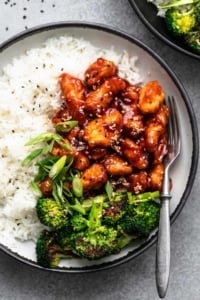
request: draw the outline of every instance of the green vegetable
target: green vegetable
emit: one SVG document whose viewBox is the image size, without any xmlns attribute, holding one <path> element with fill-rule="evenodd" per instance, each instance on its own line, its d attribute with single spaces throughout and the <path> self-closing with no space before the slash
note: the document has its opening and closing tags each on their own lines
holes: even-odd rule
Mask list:
<svg viewBox="0 0 200 300">
<path fill-rule="evenodd" d="M 150 201 L 141 202 L 137 204 L 130 204 L 128 203 L 126 208 L 126 212 L 119 222 L 119 224 L 123 231 L 127 233 L 128 234 L 134 234 L 139 236 L 143 236 L 145 237 L 149 235 L 151 231 L 157 227 L 159 223 L 160 205 L 156 202 L 152 200 L 148 200 Z"/>
<path fill-rule="evenodd" d="M 94 200 L 87 220 L 87 228 L 81 231 L 76 232 L 72 232 L 71 239 L 73 247 L 73 252 L 78 255 L 90 259 L 95 259 L 114 253 L 119 250 L 118 241 L 117 236 L 118 238 L 118 233 L 116 229 L 107 227 L 102 225 L 101 221 L 103 206 L 104 197 L 98 196 L 99 201 L 97 204 Z"/>
<path fill-rule="evenodd" d="M 49 172 L 49 177 L 53 179 L 55 179 L 58 174 L 60 174 L 60 173 L 63 169 L 65 165 L 67 158 L 67 157 L 68 156 L 64 155 L 61 157 L 54 163 Z"/>
<path fill-rule="evenodd" d="M 75 196 L 80 198 L 81 197 L 83 196 L 83 187 L 81 178 L 77 176 L 75 176 L 72 181 L 72 189 Z"/>
<path fill-rule="evenodd" d="M 108 255 L 117 253 L 134 239 L 146 237 L 158 224 L 159 206 L 154 200 L 160 196 L 158 191 L 145 193 L 137 195 L 124 191 L 114 191 L 112 184 L 108 181 L 102 194 L 94 196 L 90 193 L 89 197 L 84 192 L 81 178 L 79 172 L 73 168 L 74 157 L 72 155 L 54 156 L 50 154 L 55 142 L 61 145 L 68 146 L 62 136 L 55 134 L 48 133 L 41 134 L 29 141 L 26 145 L 35 145 L 39 143 L 43 143 L 44 147 L 32 151 L 23 161 L 23 165 L 29 164 L 37 157 L 36 165 L 39 170 L 30 186 L 37 199 L 36 210 L 38 218 L 42 224 L 49 227 L 49 230 L 43 231 L 36 244 L 37 261 L 41 266 L 50 268 L 59 266 L 60 259 L 75 256 L 91 260 L 100 258 Z M 72 129 L 77 123 L 65 123 L 59 125 L 65 126 L 64 130 Z M 57 128 L 62 131 L 62 126 Z M 50 180 L 50 190 L 48 186 Z M 41 154 L 41 160 L 38 159 Z"/>
<path fill-rule="evenodd" d="M 75 213 L 71 216 L 70 220 L 70 223 L 72 227 L 73 231 L 78 232 L 79 232 L 85 229 L 88 225 L 88 221 L 85 216 L 81 213 Z"/>
<path fill-rule="evenodd" d="M 164 10 L 165 15 L 165 19 L 166 26 L 168 30 L 178 41 L 183 43 L 195 53 L 200 54 L 199 36 L 200 28 L 200 0 L 172 0 L 167 3 L 161 5 L 157 5 L 158 10 Z"/>
<path fill-rule="evenodd" d="M 57 202 L 53 199 L 49 198 L 41 198 L 37 201 L 36 208 L 37 215 L 41 223 L 52 228 L 57 230 L 58 229 L 64 228 L 69 226 L 69 222 L 66 209 L 64 208 Z"/>
<path fill-rule="evenodd" d="M 189 48 L 190 48 L 195 52 L 199 54 L 200 54 L 200 29 L 197 31 L 193 31 L 188 33 L 185 37 L 185 41 Z"/>
<path fill-rule="evenodd" d="M 110 182 L 108 181 L 107 181 L 105 186 L 105 190 L 110 201 L 112 199 L 113 193 L 113 188 Z"/>
<path fill-rule="evenodd" d="M 63 132 L 65 133 L 71 131 L 72 129 L 78 125 L 78 121 L 72 120 L 69 121 L 61 122 L 57 124 L 56 125 L 55 127 L 57 132 Z"/>
<path fill-rule="evenodd" d="M 43 143 L 43 147 L 38 149 L 33 150 L 32 152 L 25 157 L 21 164 L 22 166 L 26 166 L 29 164 L 37 157 L 41 154 L 44 155 L 48 154 L 52 149 L 54 145 L 55 142 L 60 145 L 63 149 L 67 150 L 71 150 L 71 148 L 70 144 L 66 144 L 62 136 L 59 135 L 55 133 L 51 133 L 50 132 L 46 133 L 42 133 L 31 139 L 24 145 L 26 146 L 30 146 Z"/>
<path fill-rule="evenodd" d="M 41 233 L 41 234 L 37 241 L 36 246 L 36 253 L 38 264 L 46 268 L 51 268 L 58 267 L 60 260 L 65 258 L 71 258 L 73 253 L 69 250 L 63 250 L 56 241 L 55 233 L 46 230 Z"/>
<path fill-rule="evenodd" d="M 22 162 L 21 164 L 23 167 L 29 165 L 31 161 L 35 159 L 37 157 L 42 153 L 43 149 L 37 149 L 35 150 L 34 150 L 27 156 L 25 158 Z"/>
<path fill-rule="evenodd" d="M 197 3 L 200 1 L 198 0 L 172 0 L 167 3 L 156 6 L 160 9 L 164 9 L 174 7 L 185 5 Z"/>
<path fill-rule="evenodd" d="M 180 6 L 182 7 L 177 7 L 168 9 L 165 14 L 165 19 L 166 25 L 168 29 L 174 36 L 181 37 L 193 30 L 197 24 L 196 15 L 195 17 L 194 11 L 194 7 L 186 6 L 187 7 Z"/>
</svg>

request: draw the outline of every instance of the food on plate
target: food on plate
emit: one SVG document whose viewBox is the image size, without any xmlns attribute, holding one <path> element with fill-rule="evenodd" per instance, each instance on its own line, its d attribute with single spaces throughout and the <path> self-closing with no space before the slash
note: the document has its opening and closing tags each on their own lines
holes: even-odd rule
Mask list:
<svg viewBox="0 0 200 300">
<path fill-rule="evenodd" d="M 61 257 L 75 256 L 92 260 L 112 254 L 116 254 L 132 240 L 138 238 L 146 238 L 158 224 L 160 207 L 158 200 L 162 185 L 164 170 L 163 159 L 167 152 L 167 144 L 166 131 L 169 113 L 168 108 L 164 103 L 165 93 L 157 80 L 151 81 L 143 85 L 133 84 L 118 75 L 118 66 L 113 62 L 101 57 L 91 64 L 87 69 L 82 80 L 65 72 L 58 76 L 58 80 L 61 91 L 61 107 L 55 111 L 52 117 L 54 132 L 42 133 L 28 141 L 27 146 L 40 146 L 27 155 L 22 162 L 23 167 L 29 166 L 35 159 L 38 170 L 31 184 L 33 192 L 37 195 L 36 213 L 41 223 L 49 228 L 44 230 L 38 239 L 36 245 L 37 262 L 45 267 L 57 267 Z"/>
<path fill-rule="evenodd" d="M 195 53 L 200 54 L 200 0 L 172 0 L 170 1 L 151 1 L 157 6 L 158 10 L 158 15 L 164 17 L 166 27 L 169 31 L 177 40 L 182 42 Z"/>
<path fill-rule="evenodd" d="M 167 151 L 166 129 L 169 111 L 164 103 L 164 94 L 159 82 L 155 80 L 144 84 L 137 66 L 137 58 L 125 52 L 117 53 L 112 49 L 98 49 L 87 41 L 69 36 L 48 39 L 40 48 L 33 48 L 4 67 L 0 79 L 1 94 L 0 109 L 0 158 L 1 162 L 0 167 L 2 174 L 0 183 L 4 188 L 0 190 L 0 231 L 1 239 L 6 246 L 12 244 L 17 253 L 22 254 L 23 242 L 31 242 L 36 249 L 37 257 L 26 252 L 27 257 L 46 267 L 58 266 L 61 257 L 81 257 L 94 259 L 117 253 L 133 239 L 146 239 L 158 223 L 159 207 L 159 192 L 161 188 L 163 175 L 163 159 Z M 154 95 L 157 100 L 151 105 Z"/>
</svg>

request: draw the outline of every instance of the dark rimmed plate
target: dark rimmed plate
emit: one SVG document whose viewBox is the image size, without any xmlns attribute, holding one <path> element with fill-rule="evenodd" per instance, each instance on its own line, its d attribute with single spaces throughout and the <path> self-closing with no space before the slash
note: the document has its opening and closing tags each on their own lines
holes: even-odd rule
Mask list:
<svg viewBox="0 0 200 300">
<path fill-rule="evenodd" d="M 167 44 L 181 52 L 194 58 L 200 59 L 200 55 L 197 54 L 193 52 L 184 44 L 180 42 L 171 35 L 170 34 L 167 29 L 165 25 L 164 19 L 158 16 L 157 15 L 157 11 L 156 6 L 146 0 L 129 0 L 130 3 L 133 8 L 136 12 L 139 17 L 142 21 L 153 33 Z"/>
<path fill-rule="evenodd" d="M 143 43 L 135 38 L 113 28 L 110 28 L 96 24 L 80 23 L 68 23 L 54 23 L 31 29 L 16 36 L 4 43 L 0 47 L 0 73 L 5 65 L 11 62 L 13 58 L 25 53 L 25 51 L 36 47 L 40 47 L 45 40 L 51 37 L 59 37 L 62 35 L 69 35 L 78 38 L 83 38 L 94 45 L 103 49 L 113 49 L 118 53 L 122 53 L 125 49 L 129 55 L 138 57 L 137 65 L 145 82 L 154 79 L 158 79 L 167 95 L 174 95 L 177 101 L 178 111 L 181 127 L 182 149 L 181 154 L 173 168 L 170 175 L 174 183 L 172 194 L 173 198 L 171 202 L 171 222 L 175 220 L 181 211 L 190 193 L 195 177 L 197 167 L 199 148 L 197 126 L 195 117 L 190 100 L 184 88 L 179 80 L 173 72 L 162 59 Z M 86 272 L 102 270 L 121 264 L 139 255 L 157 240 L 156 230 L 148 239 L 140 243 L 133 243 L 118 254 L 94 261 L 88 261 L 84 259 L 72 259 L 63 261 L 61 267 L 52 269 L 51 271 L 75 273 L 80 272 Z M 22 243 L 9 236 L 3 236 L 3 229 L 0 233 L 0 249 L 15 258 L 31 266 L 42 269 L 36 262 L 35 253 L 35 243 L 31 241 Z"/>
</svg>

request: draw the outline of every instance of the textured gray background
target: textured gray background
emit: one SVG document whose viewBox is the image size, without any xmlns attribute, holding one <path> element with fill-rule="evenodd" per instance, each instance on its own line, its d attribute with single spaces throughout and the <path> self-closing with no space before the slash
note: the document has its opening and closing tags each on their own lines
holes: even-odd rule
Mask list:
<svg viewBox="0 0 200 300">
<path fill-rule="evenodd" d="M 84 300 L 88 299 L 103 300 L 133 300 L 158 300 L 155 284 L 155 245 L 141 256 L 117 268 L 97 273 L 77 275 L 63 274 L 54 274 L 33 269 L 9 257 L 3 253 L 0 253 L 0 300 L 25 300 L 30 299 L 34 300 L 45 299 L 52 300 L 57 299 Z M 94 22 L 113 26 L 126 32 L 140 39 L 158 53 L 169 65 L 180 79 L 189 95 L 196 114 L 198 124 L 200 117 L 200 62 L 184 55 L 166 45 L 151 34 L 138 18 L 130 6 L 128 0 L 42 0 L 20 0 L 16 1 L 0 0 L 0 43 L 25 29 L 41 24 L 57 21 L 78 20 Z M 187 203 L 172 228 L 172 249 L 171 274 L 167 300 L 186 300 L 191 299 L 200 300 L 200 201 L 198 184 L 200 175 L 198 171 L 195 183 Z"/>
</svg>

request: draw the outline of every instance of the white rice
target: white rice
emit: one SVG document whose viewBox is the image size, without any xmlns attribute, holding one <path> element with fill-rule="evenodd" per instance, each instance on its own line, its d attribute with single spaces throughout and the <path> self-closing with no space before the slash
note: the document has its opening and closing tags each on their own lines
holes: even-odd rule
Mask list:
<svg viewBox="0 0 200 300">
<path fill-rule="evenodd" d="M 129 56 L 126 52 L 119 54 L 115 52 L 115 49 L 103 50 L 95 47 L 87 41 L 67 36 L 62 36 L 59 38 L 52 38 L 48 40 L 39 48 L 31 49 L 24 55 L 15 59 L 3 69 L 3 74 L 0 78 L 0 172 L 0 232 L 1 236 L 12 236 L 16 239 L 23 241 L 32 240 L 36 240 L 43 227 L 37 218 L 35 210 L 36 200 L 30 189 L 29 184 L 33 179 L 36 172 L 35 166 L 31 167 L 21 167 L 21 162 L 27 154 L 31 151 L 30 147 L 23 146 L 30 138 L 35 136 L 40 133 L 53 130 L 51 119 L 54 110 L 60 107 L 61 102 L 58 81 L 58 76 L 63 72 L 67 72 L 82 79 L 84 72 L 89 65 L 99 57 L 104 57 L 113 61 L 119 66 L 119 74 L 134 83 L 142 82 L 136 64 L 137 58 Z"/>
</svg>

